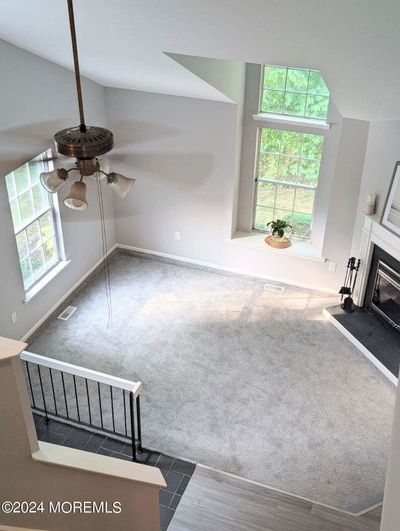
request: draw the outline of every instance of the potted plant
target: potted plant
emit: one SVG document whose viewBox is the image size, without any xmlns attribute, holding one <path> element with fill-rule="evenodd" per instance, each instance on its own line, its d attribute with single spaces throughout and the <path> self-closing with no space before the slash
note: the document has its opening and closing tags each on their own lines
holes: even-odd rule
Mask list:
<svg viewBox="0 0 400 531">
<path fill-rule="evenodd" d="M 271 234 L 265 238 L 265 242 L 269 245 L 276 248 L 286 248 L 290 246 L 291 242 L 289 238 L 285 236 L 285 229 L 290 228 L 292 229 L 292 226 L 284 220 L 278 219 L 269 222 L 266 226 L 270 226 L 271 230 Z"/>
</svg>

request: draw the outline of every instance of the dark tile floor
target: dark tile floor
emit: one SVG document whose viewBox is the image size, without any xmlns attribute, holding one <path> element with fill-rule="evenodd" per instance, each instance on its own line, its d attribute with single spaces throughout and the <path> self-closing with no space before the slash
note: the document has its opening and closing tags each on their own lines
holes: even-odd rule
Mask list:
<svg viewBox="0 0 400 531">
<path fill-rule="evenodd" d="M 131 445 L 100 435 L 52 420 L 46 425 L 44 417 L 34 414 L 34 419 L 39 440 L 126 460 L 131 460 L 132 450 Z M 157 466 L 161 471 L 167 484 L 166 488 L 160 491 L 160 511 L 161 531 L 165 531 L 168 526 L 195 469 L 195 464 L 191 463 L 149 450 L 137 454 L 137 462 L 151 466 Z"/>
</svg>

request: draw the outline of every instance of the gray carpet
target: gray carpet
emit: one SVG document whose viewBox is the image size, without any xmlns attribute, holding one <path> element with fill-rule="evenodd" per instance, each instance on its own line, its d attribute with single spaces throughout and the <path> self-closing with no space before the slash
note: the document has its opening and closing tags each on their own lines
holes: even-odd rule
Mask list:
<svg viewBox="0 0 400 531">
<path fill-rule="evenodd" d="M 394 399 L 394 386 L 340 334 L 322 315 L 322 309 L 337 302 L 337 297 L 319 292 L 287 286 L 283 294 L 266 291 L 262 280 L 198 269 L 149 258 L 121 253 L 114 256 L 111 263 L 113 308 L 113 325 L 107 329 L 107 310 L 102 274 L 95 277 L 76 294 L 72 303 L 79 308 L 69 321 L 51 320 L 32 339 L 28 350 L 125 378 L 143 381 L 142 414 L 144 444 L 168 454 L 179 456 L 335 507 L 357 512 L 382 500 Z"/>
</svg>

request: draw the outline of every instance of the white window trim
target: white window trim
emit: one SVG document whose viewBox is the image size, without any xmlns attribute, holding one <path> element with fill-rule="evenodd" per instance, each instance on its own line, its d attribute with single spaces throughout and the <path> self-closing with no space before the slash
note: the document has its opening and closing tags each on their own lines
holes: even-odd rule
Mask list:
<svg viewBox="0 0 400 531">
<path fill-rule="evenodd" d="M 268 127 L 265 120 L 259 120 L 259 116 L 267 113 L 260 113 L 260 102 L 262 82 L 262 65 L 246 64 L 246 89 L 244 103 L 243 130 L 241 158 L 240 189 L 237 200 L 237 218 L 234 219 L 228 239 L 233 245 L 251 247 L 250 242 L 254 242 L 254 247 L 264 248 L 266 253 L 274 253 L 273 248 L 267 247 L 265 243 L 256 243 L 256 238 L 260 242 L 265 234 L 253 230 L 254 211 L 255 207 L 257 150 L 259 133 L 259 128 Z M 325 137 L 324 148 L 321 160 L 320 178 L 316 194 L 313 217 L 314 221 L 312 231 L 311 240 L 306 248 L 302 239 L 299 245 L 293 237 L 291 251 L 281 250 L 276 251 L 286 256 L 295 255 L 308 259 L 310 248 L 312 255 L 319 255 L 323 261 L 325 254 L 325 240 L 328 215 L 327 204 L 332 183 L 333 173 L 332 159 L 336 156 L 338 137 L 340 130 L 341 119 L 331 98 L 329 107 L 327 122 L 331 127 L 315 130 L 310 123 L 296 122 L 292 129 L 300 132 L 321 134 Z M 277 119 L 274 115 L 275 121 L 273 127 L 277 129 L 287 129 L 286 121 Z"/>
<path fill-rule="evenodd" d="M 262 112 L 262 103 L 265 65 L 261 65 L 259 81 L 258 108 L 258 113 L 251 115 L 257 128 L 257 139 L 256 143 L 253 182 L 253 199 L 251 211 L 251 234 L 266 234 L 266 232 L 255 228 L 256 206 L 258 183 L 257 175 L 259 153 L 260 147 L 260 129 L 267 128 L 319 135 L 325 136 L 329 131 L 332 124 L 325 120 L 292 115 Z M 292 241 L 297 243 L 297 241 L 308 244 L 314 249 L 318 249 L 312 245 L 313 237 L 313 222 L 312 224 L 310 240 L 304 240 L 293 237 Z M 315 214 L 318 198 L 319 178 L 318 183 L 315 189 L 315 196 L 312 215 L 312 222 L 314 221 Z M 323 161 L 325 149 L 325 138 L 324 145 L 320 163 L 320 177 L 321 171 L 321 166 Z M 329 109 L 331 100 L 329 98 L 329 103 L 327 115 L 329 117 Z M 309 255 L 306 252 L 305 256 Z"/>
<path fill-rule="evenodd" d="M 232 237 L 227 240 L 227 243 L 238 246 L 255 249 L 267 253 L 274 253 L 288 257 L 299 257 L 318 262 L 325 262 L 326 258 L 322 254 L 320 249 L 315 246 L 309 241 L 292 238 L 292 246 L 284 249 L 276 249 L 270 246 L 266 245 L 265 241 L 266 233 L 254 230 L 251 233 L 240 231 L 235 232 Z"/>
<path fill-rule="evenodd" d="M 261 112 L 253 115 L 253 119 L 258 122 L 265 122 L 271 124 L 279 124 L 286 127 L 291 126 L 297 126 L 306 127 L 311 129 L 315 131 L 319 130 L 328 131 L 332 124 L 322 120 L 312 119 L 308 118 L 284 115 L 275 114 L 269 113 L 263 113 Z"/>
<path fill-rule="evenodd" d="M 65 267 L 69 265 L 70 261 L 66 259 L 60 212 L 58 197 L 57 193 L 53 194 L 49 194 L 50 209 L 52 210 L 55 230 L 57 249 L 59 261 L 41 277 L 25 290 L 25 298 L 23 302 L 26 305 L 34 297 L 47 286 L 47 284 L 65 269 Z M 51 160 L 44 163 L 45 171 L 52 171 L 55 167 Z M 53 150 L 49 149 L 45 151 L 50 159 Z"/>
<path fill-rule="evenodd" d="M 13 223 L 15 243 L 17 235 L 24 231 L 27 227 L 38 219 L 47 212 L 51 211 L 53 219 L 55 232 L 54 233 L 57 249 L 58 261 L 39 278 L 26 288 L 22 278 L 25 294 L 24 304 L 26 304 L 38 293 L 56 276 L 71 262 L 66 260 L 59 205 L 57 194 L 49 194 L 49 205 L 45 209 L 22 226 L 15 233 L 15 228 Z M 45 171 L 51 171 L 55 168 L 52 160 L 45 160 L 43 164 Z M 51 148 L 42 152 L 49 159 L 53 156 Z M 22 277 L 22 273 L 19 255 L 18 253 L 18 264 Z M 30 162 L 28 160 L 26 164 Z"/>
<path fill-rule="evenodd" d="M 261 65 L 261 73 L 259 83 L 258 115 L 264 116 L 267 115 L 278 119 L 285 120 L 286 118 L 290 121 L 294 121 L 292 120 L 298 118 L 304 123 L 306 123 L 309 121 L 315 121 L 318 123 L 327 123 L 326 120 L 316 118 L 312 118 L 305 116 L 300 116 L 283 113 L 266 112 L 262 111 L 263 98 L 264 86 L 265 70 L 266 64 Z M 282 67 L 287 69 L 302 70 L 309 70 L 310 72 L 316 70 L 310 69 L 296 68 L 283 66 Z M 331 99 L 330 100 L 330 93 L 328 97 L 329 99 L 327 117 L 329 114 L 329 107 Z M 284 94 L 292 91 L 286 91 L 286 81 L 285 86 Z M 301 92 L 307 96 L 308 96 L 308 92 Z M 311 94 L 309 95 L 313 95 L 317 96 L 317 94 Z"/>
<path fill-rule="evenodd" d="M 257 137 L 255 157 L 253 185 L 252 223 L 252 233 L 258 233 L 262 235 L 267 233 L 267 231 L 255 228 L 255 221 L 257 206 L 257 201 L 258 183 L 259 181 L 263 182 L 263 179 L 258 179 L 257 175 L 258 169 L 258 160 L 260 152 L 260 148 L 261 130 L 267 127 L 273 129 L 282 129 L 295 132 L 303 133 L 315 134 L 320 136 L 324 136 L 321 130 L 316 130 L 312 127 L 306 131 L 299 131 L 293 128 L 288 129 L 286 128 L 274 127 L 273 124 L 266 126 L 265 123 L 257 124 L 258 129 L 257 133 Z M 311 234 L 309 239 L 300 238 L 296 236 L 292 236 L 292 242 L 301 242 L 310 245 L 313 249 L 317 249 L 312 246 L 313 234 L 313 224 L 316 207 L 318 196 L 319 177 L 317 187 L 311 187 L 314 191 L 315 195 L 313 207 L 313 211 L 311 215 L 312 222 L 311 229 Z M 293 187 L 304 188 L 308 188 L 308 186 L 297 185 L 293 183 L 286 183 Z M 323 150 L 320 162 L 320 171 L 321 169 L 322 160 L 324 153 L 324 148 Z M 278 184 L 282 184 L 281 180 Z M 309 252 L 304 255 L 307 256 Z M 268 179 L 266 182 L 270 182 Z"/>
<path fill-rule="evenodd" d="M 31 300 L 34 297 L 49 284 L 49 282 L 55 278 L 59 274 L 70 264 L 71 260 L 60 260 L 56 265 L 46 272 L 47 273 L 43 276 L 29 288 L 25 293 L 25 298 L 23 302 L 26 306 Z"/>
</svg>

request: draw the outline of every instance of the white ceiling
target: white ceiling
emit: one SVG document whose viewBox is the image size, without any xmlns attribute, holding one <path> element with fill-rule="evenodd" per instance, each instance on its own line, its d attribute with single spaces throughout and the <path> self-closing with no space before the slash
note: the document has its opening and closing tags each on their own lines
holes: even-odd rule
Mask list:
<svg viewBox="0 0 400 531">
<path fill-rule="evenodd" d="M 227 97 L 175 61 L 163 52 L 249 62 L 279 64 L 320 69 L 343 116 L 371 120 L 400 119 L 400 29 L 400 0 L 111 0 L 74 0 L 82 74 L 106 86 L 132 89 L 227 101 Z M 67 67 L 72 67 L 66 0 L 1 0 L 0 37 L 36 54 Z"/>
</svg>

